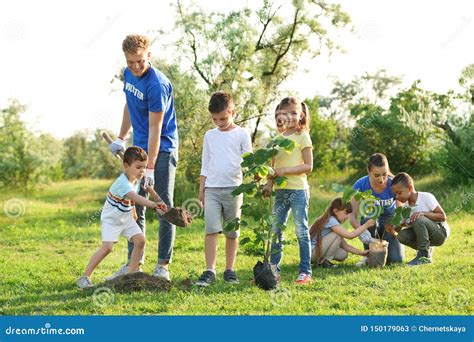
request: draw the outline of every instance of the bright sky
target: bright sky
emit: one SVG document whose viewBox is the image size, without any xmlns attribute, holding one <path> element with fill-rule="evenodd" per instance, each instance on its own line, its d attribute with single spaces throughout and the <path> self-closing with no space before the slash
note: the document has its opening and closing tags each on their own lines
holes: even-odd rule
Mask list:
<svg viewBox="0 0 474 342">
<path fill-rule="evenodd" d="M 124 96 L 121 91 L 112 92 L 113 87 L 110 82 L 124 62 L 121 46 L 122 39 L 129 33 L 141 33 L 161 29 L 172 33 L 174 11 L 167 1 L 145 0 L 134 3 L 128 1 L 37 1 L 17 0 L 1 4 L 0 17 L 0 45 L 2 49 L 0 64 L 0 108 L 4 108 L 9 98 L 16 98 L 30 107 L 24 117 L 35 131 L 48 132 L 58 137 L 67 137 L 77 130 L 107 128 L 119 132 Z M 304 62 L 303 68 L 309 70 L 309 74 L 295 75 L 287 87 L 301 96 L 328 95 L 331 85 L 328 75 L 335 75 L 344 81 L 368 71 L 372 72 L 385 67 L 390 75 L 402 76 L 407 86 L 417 79 L 421 79 L 423 88 L 440 92 L 457 89 L 460 72 L 465 66 L 474 62 L 474 18 L 474 2 L 470 0 L 461 1 L 391 0 L 341 0 L 342 7 L 350 14 L 356 33 L 340 36 L 340 42 L 347 52 L 330 57 L 323 56 L 312 62 Z M 230 5 L 225 1 L 196 0 L 205 8 L 219 9 Z M 166 45 L 173 37 L 167 37 L 153 45 L 152 54 L 166 54 Z M 232 1 L 232 8 L 238 8 L 248 1 Z"/>
</svg>

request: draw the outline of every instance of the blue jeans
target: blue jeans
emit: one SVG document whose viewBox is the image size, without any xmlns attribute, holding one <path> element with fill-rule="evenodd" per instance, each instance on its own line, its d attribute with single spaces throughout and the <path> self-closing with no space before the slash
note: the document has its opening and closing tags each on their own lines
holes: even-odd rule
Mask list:
<svg viewBox="0 0 474 342">
<path fill-rule="evenodd" d="M 403 262 L 404 256 L 404 247 L 398 240 L 388 233 L 384 231 L 384 227 L 388 220 L 388 216 L 387 218 L 381 216 L 378 219 L 378 232 L 376 233 L 374 228 L 367 229 L 375 239 L 383 236 L 383 240 L 385 240 L 389 243 L 388 247 L 387 264 L 394 263 L 399 263 Z M 365 250 L 369 249 L 369 246 L 366 244 L 363 245 Z M 365 221 L 360 223 L 362 224 L 366 222 Z"/>
<path fill-rule="evenodd" d="M 290 190 L 278 189 L 276 191 L 275 202 L 273 208 L 274 223 L 273 230 L 276 235 L 276 241 L 272 241 L 271 254 L 271 264 L 277 265 L 278 271 L 281 271 L 280 266 L 282 255 L 282 245 L 283 238 L 281 226 L 285 226 L 291 209 L 293 214 L 296 235 L 298 240 L 300 257 L 299 272 L 312 275 L 310 259 L 311 257 L 311 245 L 309 237 L 308 220 L 309 190 Z"/>
<path fill-rule="evenodd" d="M 178 157 L 178 150 L 167 152 L 160 151 L 155 166 L 155 183 L 154 188 L 157 193 L 169 208 L 173 207 L 173 199 L 174 187 Z M 167 263 L 171 262 L 176 231 L 176 227 L 170 223 L 158 217 L 159 225 L 158 250 L 158 263 Z M 136 209 L 138 218 L 136 222 L 145 234 L 146 228 L 145 215 L 146 207 L 136 205 Z M 128 242 L 128 260 L 130 261 L 131 255 L 133 248 L 133 242 Z M 149 197 L 141 188 L 139 195 Z M 144 253 L 139 263 L 144 264 Z"/>
</svg>

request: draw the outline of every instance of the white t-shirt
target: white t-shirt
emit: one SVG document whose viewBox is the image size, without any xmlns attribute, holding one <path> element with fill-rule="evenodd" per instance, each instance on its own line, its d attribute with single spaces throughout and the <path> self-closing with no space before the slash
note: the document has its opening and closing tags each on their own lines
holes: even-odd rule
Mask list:
<svg viewBox="0 0 474 342">
<path fill-rule="evenodd" d="M 206 132 L 203 145 L 202 160 L 201 175 L 206 177 L 205 187 L 232 187 L 242 185 L 242 168 L 241 170 L 242 154 L 248 152 L 252 152 L 251 142 L 249 132 L 239 126 L 229 131 L 220 131 L 217 127 Z"/>
<path fill-rule="evenodd" d="M 414 206 L 410 206 L 412 214 L 418 212 L 433 212 L 436 207 L 440 206 L 439 203 L 433 194 L 425 192 L 418 192 L 418 195 L 417 200 Z"/>
<path fill-rule="evenodd" d="M 417 200 L 414 206 L 410 206 L 411 210 L 411 214 L 419 212 L 433 212 L 436 207 L 440 206 L 439 203 L 433 194 L 425 192 L 418 192 Z M 450 228 L 446 221 L 442 223 L 446 231 L 448 238 L 450 234 Z M 405 222 L 410 225 L 410 218 Z M 405 206 L 409 206 L 407 203 Z"/>
</svg>

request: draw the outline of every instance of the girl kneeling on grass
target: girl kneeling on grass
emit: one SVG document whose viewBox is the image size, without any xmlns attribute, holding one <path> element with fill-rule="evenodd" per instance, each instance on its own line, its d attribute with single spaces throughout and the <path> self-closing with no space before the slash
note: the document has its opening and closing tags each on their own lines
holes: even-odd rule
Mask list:
<svg viewBox="0 0 474 342">
<path fill-rule="evenodd" d="M 344 261 L 347 257 L 349 252 L 357 255 L 368 256 L 368 250 L 363 251 L 356 248 L 347 243 L 344 239 L 352 239 L 359 236 L 370 227 L 375 224 L 374 220 L 370 219 L 358 228 L 352 231 L 347 230 L 340 225 L 345 222 L 352 211 L 352 205 L 349 203 L 344 203 L 341 197 L 336 197 L 322 215 L 315 221 L 310 230 L 310 235 L 312 246 L 312 256 L 311 260 L 319 266 L 330 268 L 338 266 L 330 262 L 333 260 Z"/>
</svg>

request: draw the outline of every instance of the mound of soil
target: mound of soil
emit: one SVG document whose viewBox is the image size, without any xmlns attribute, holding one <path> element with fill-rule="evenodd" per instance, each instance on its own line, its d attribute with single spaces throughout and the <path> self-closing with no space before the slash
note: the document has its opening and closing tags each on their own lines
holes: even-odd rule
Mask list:
<svg viewBox="0 0 474 342">
<path fill-rule="evenodd" d="M 186 227 L 190 224 L 191 224 L 193 218 L 191 213 L 187 210 L 183 208 L 178 207 L 176 208 L 172 208 L 165 213 L 161 217 L 165 220 L 177 226 L 182 227 Z"/>
<path fill-rule="evenodd" d="M 133 273 L 129 273 L 106 282 L 100 286 L 112 288 L 115 292 L 122 293 L 127 293 L 139 291 L 147 291 L 154 292 L 169 291 L 171 287 L 171 282 L 160 279 L 147 274 L 143 272 L 137 272 Z"/>
<path fill-rule="evenodd" d="M 270 264 L 267 262 L 263 263 L 260 261 L 258 261 L 253 270 L 254 275 L 255 283 L 259 288 L 266 290 L 271 290 L 277 288 L 277 282 L 276 275 L 272 272 Z"/>
</svg>

